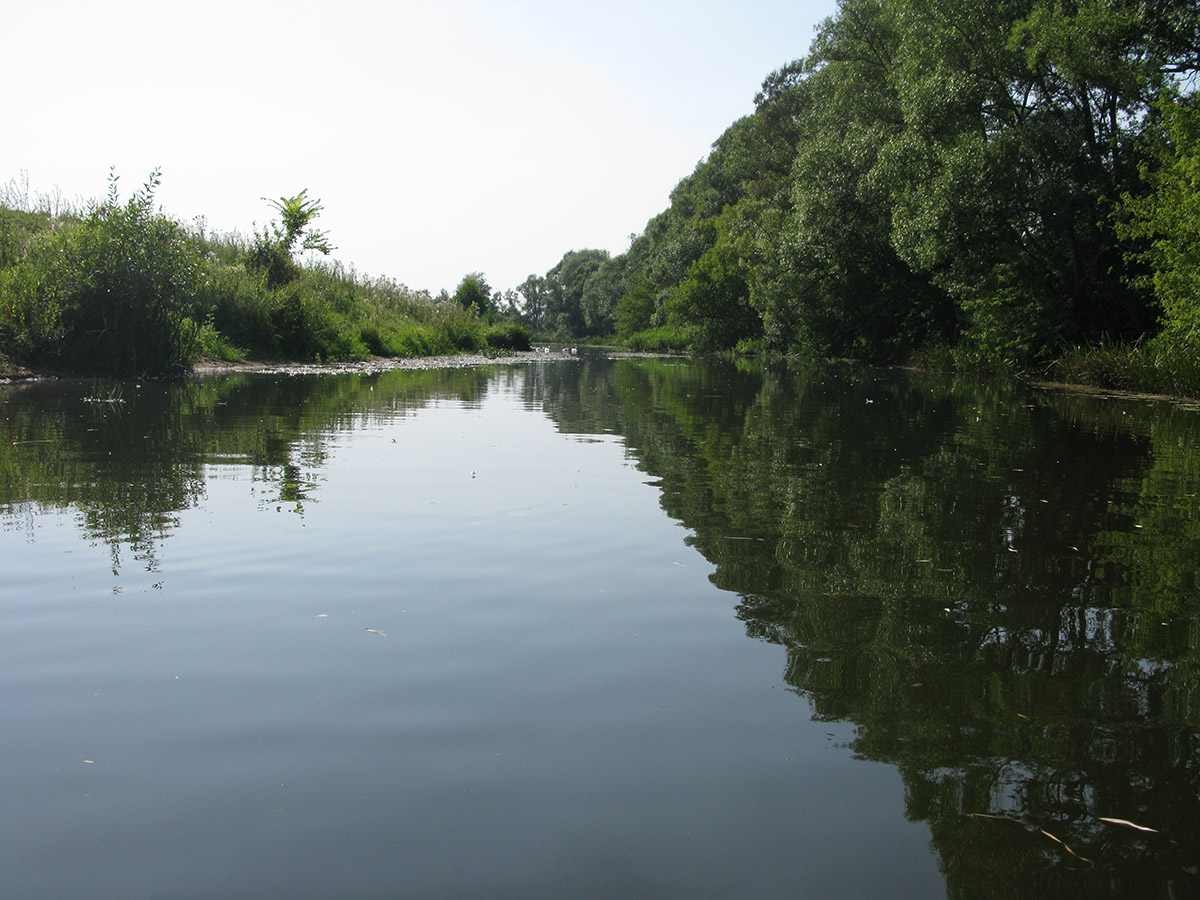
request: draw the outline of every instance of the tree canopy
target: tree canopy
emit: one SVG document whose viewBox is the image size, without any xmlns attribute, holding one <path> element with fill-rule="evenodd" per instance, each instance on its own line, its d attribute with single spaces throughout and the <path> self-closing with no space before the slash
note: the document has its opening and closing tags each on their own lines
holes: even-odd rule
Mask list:
<svg viewBox="0 0 1200 900">
<path fill-rule="evenodd" d="M 522 287 L 533 326 L 573 335 L 670 327 L 685 329 L 696 347 L 732 347 L 741 341 L 789 352 L 894 360 L 930 345 L 962 344 L 998 360 L 1025 362 L 1045 358 L 1066 344 L 1151 335 L 1197 306 L 1192 238 L 1196 227 L 1195 106 L 1191 98 L 1200 59 L 1200 11 L 1191 0 L 937 0 L 841 0 L 836 14 L 822 23 L 808 54 L 766 77 L 752 114 L 732 124 L 625 252 L 610 259 L 596 251 L 571 251 L 552 271 Z"/>
</svg>

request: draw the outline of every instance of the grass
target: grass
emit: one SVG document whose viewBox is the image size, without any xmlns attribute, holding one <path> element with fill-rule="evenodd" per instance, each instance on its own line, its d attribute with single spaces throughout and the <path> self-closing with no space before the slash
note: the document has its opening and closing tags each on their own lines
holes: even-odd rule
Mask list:
<svg viewBox="0 0 1200 900">
<path fill-rule="evenodd" d="M 1047 371 L 1057 381 L 1138 392 L 1195 397 L 1200 396 L 1200 352 L 1195 343 L 1165 332 L 1152 339 L 1132 344 L 1105 340 L 1093 345 L 1068 349 Z"/>
<path fill-rule="evenodd" d="M 998 374 L 1016 376 L 1024 373 L 1024 367 L 1017 360 L 998 351 L 990 350 L 966 343 L 960 344 L 938 344 L 926 346 L 915 352 L 910 362 L 915 367 L 934 371 L 955 372 L 971 374 Z"/>
<path fill-rule="evenodd" d="M 1200 397 L 1200 352 L 1196 340 L 1167 331 L 1151 339 L 1132 343 L 1107 339 L 1091 344 L 1065 348 L 1059 357 L 1039 367 L 1019 364 L 1014 360 L 965 345 L 953 346 L 940 345 L 924 348 L 913 356 L 912 364 L 919 368 L 937 371 L 1041 378 L 1068 384 L 1181 397 Z"/>
</svg>

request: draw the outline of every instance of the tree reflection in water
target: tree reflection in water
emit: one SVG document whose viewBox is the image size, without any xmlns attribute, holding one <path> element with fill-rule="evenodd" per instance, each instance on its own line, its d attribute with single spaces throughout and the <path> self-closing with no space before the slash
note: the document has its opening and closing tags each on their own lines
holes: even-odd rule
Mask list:
<svg viewBox="0 0 1200 900">
<path fill-rule="evenodd" d="M 6 528 L 30 530 L 43 509 L 72 509 L 87 536 L 110 546 L 115 571 L 131 556 L 153 572 L 157 548 L 178 525 L 178 514 L 202 501 L 212 469 L 231 466 L 252 473 L 262 508 L 298 512 L 320 499 L 324 461 L 338 432 L 411 412 L 443 398 L 472 405 L 502 380 L 569 434 L 620 434 L 637 465 L 658 481 L 663 509 L 690 531 L 689 541 L 713 566 L 712 582 L 730 593 L 748 636 L 784 647 L 783 677 L 821 719 L 854 723 L 853 753 L 895 766 L 904 777 L 908 817 L 929 823 L 951 897 L 1173 897 L 1200 893 L 1200 609 L 1200 414 L 1170 403 L 1077 396 L 1019 385 L 839 366 L 764 368 L 751 363 L 593 359 L 573 363 L 304 378 L 225 377 L 175 385 L 142 385 L 97 403 L 97 386 L 31 385 L 1 394 L 0 516 Z"/>
<path fill-rule="evenodd" d="M 661 481 L 663 508 L 693 532 L 690 540 L 714 565 L 713 583 L 740 596 L 736 609 L 750 636 L 785 647 L 784 680 L 812 703 L 816 717 L 855 723 L 854 753 L 898 767 L 906 783 L 908 816 L 929 823 L 952 897 L 1178 896 L 1199 891 L 1200 755 L 1197 736 L 1200 662 L 1200 415 L 1171 404 L 1076 396 L 1020 386 L 835 366 L 797 370 L 643 362 L 556 371 L 534 390 L 567 430 L 620 430 L 641 466 Z M 1101 818 L 1121 819 L 1157 829 L 1147 832 Z"/>
</svg>

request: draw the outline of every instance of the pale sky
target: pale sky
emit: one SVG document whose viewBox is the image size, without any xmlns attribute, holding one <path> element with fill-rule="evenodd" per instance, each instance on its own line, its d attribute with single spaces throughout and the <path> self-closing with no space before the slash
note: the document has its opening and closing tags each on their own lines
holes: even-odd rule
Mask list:
<svg viewBox="0 0 1200 900">
<path fill-rule="evenodd" d="M 599 248 L 618 254 L 669 201 L 668 194 L 734 120 L 753 111 L 753 96 L 768 73 L 807 52 L 817 23 L 835 12 L 836 0 L 654 0 L 578 3 L 567 0 L 382 0 L 191 2 L 112 0 L 0 0 L 4 37 L 0 58 L 5 127 L 0 135 L 0 186 L 27 173 L 32 194 L 56 192 L 71 202 L 104 198 L 110 165 L 119 173 L 122 200 L 161 167 L 158 200 L 164 212 L 185 223 L 202 216 L 210 229 L 247 234 L 273 217 L 265 200 L 307 191 L 325 207 L 316 225 L 329 231 L 336 259 L 364 274 L 392 277 L 414 288 L 452 290 L 466 273 L 480 271 L 495 289 L 515 288 L 530 273 L 544 274 L 568 249 Z"/>
</svg>

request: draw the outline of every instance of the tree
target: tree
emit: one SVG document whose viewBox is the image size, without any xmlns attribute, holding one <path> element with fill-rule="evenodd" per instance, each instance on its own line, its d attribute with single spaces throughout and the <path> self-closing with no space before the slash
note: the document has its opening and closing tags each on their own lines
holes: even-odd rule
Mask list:
<svg viewBox="0 0 1200 900">
<path fill-rule="evenodd" d="M 273 221 L 259 233 L 255 234 L 248 261 L 251 266 L 265 272 L 270 286 L 277 287 L 296 279 L 299 271 L 293 257 L 299 241 L 299 250 L 313 250 L 327 255 L 335 248 L 329 244 L 327 232 L 312 229 L 310 225 L 323 209 L 318 201 L 307 199 L 307 188 L 294 197 L 282 197 L 277 200 L 264 199 L 279 212 L 282 222 Z"/>
<path fill-rule="evenodd" d="M 898 97 L 902 128 L 887 142 L 877 177 L 891 188 L 893 243 L 901 258 L 952 296 L 962 312 L 968 336 L 983 347 L 1020 358 L 1042 357 L 1062 344 L 1104 336 L 1135 337 L 1152 325 L 1152 310 L 1128 288 L 1125 267 L 1107 212 L 1121 193 L 1137 182 L 1138 143 L 1149 103 L 1171 71 L 1195 56 L 1195 5 L 1169 0 L 1151 5 L 1117 0 L 1082 0 L 1072 4 L 1035 0 L 980 4 L 972 0 L 892 0 L 883 5 L 896 11 L 897 45 L 889 77 Z M 1164 11 L 1179 9 L 1178 25 L 1165 25 Z"/>
<path fill-rule="evenodd" d="M 492 300 L 493 308 L 501 318 L 510 321 L 521 321 L 520 294 L 512 288 L 502 291 L 497 290 L 493 295 Z"/>
<path fill-rule="evenodd" d="M 1142 164 L 1142 179 L 1150 191 L 1136 196 L 1128 192 L 1124 195 L 1118 231 L 1129 244 L 1129 256 L 1147 269 L 1141 281 L 1151 289 L 1163 312 L 1166 338 L 1194 352 L 1200 348 L 1200 104 L 1195 96 L 1185 99 L 1165 97 L 1156 106 L 1158 118 L 1150 139 L 1150 158 Z"/>
<path fill-rule="evenodd" d="M 626 290 L 626 260 L 624 256 L 604 259 L 586 281 L 580 299 L 580 305 L 587 333 L 593 335 L 607 334 L 613 331 L 617 303 Z"/>
<path fill-rule="evenodd" d="M 486 281 L 482 273 L 476 272 L 464 277 L 453 296 L 454 301 L 466 309 L 475 311 L 478 316 L 485 316 L 492 308 L 492 290 Z"/>
<path fill-rule="evenodd" d="M 280 213 L 282 224 L 274 227 L 276 238 L 287 253 L 293 253 L 298 240 L 303 236 L 300 250 L 315 250 L 327 256 L 334 248 L 329 244 L 327 232 L 309 228 L 310 224 L 323 209 L 318 200 L 307 200 L 307 189 L 303 189 L 298 195 L 290 198 L 286 197 L 267 201 Z"/>
<path fill-rule="evenodd" d="M 517 289 L 523 299 L 522 318 L 525 323 L 535 331 L 541 331 L 546 325 L 546 311 L 549 292 L 549 287 L 544 277 L 531 273 Z"/>
<path fill-rule="evenodd" d="M 587 334 L 588 328 L 582 305 L 582 299 L 589 280 L 609 256 L 607 250 L 585 249 L 576 251 L 568 251 L 556 266 L 547 273 L 545 279 L 549 289 L 546 308 L 546 329 L 565 337 L 578 337 Z"/>
<path fill-rule="evenodd" d="M 655 293 L 653 285 L 647 277 L 641 276 L 618 301 L 614 313 L 616 332 L 619 337 L 627 337 L 650 327 L 655 308 Z"/>
<path fill-rule="evenodd" d="M 549 274 L 546 327 L 571 335 L 617 325 L 623 332 L 666 324 L 695 326 L 710 345 L 760 334 L 773 349 L 901 361 L 926 344 L 965 343 L 986 361 L 1022 364 L 1045 358 L 1067 343 L 1140 336 L 1155 326 L 1151 292 L 1129 288 L 1134 268 L 1150 262 L 1165 279 L 1165 259 L 1126 254 L 1110 212 L 1124 195 L 1131 212 L 1149 186 L 1138 179 L 1151 100 L 1168 86 L 1188 84 L 1200 65 L 1200 6 L 1189 0 L 840 0 L 837 13 L 823 23 L 807 58 L 788 64 L 765 80 L 753 114 L 730 125 L 623 255 L 574 278 L 583 261 L 570 254 Z M 1147 229 L 1155 214 L 1144 206 L 1124 227 Z"/>
<path fill-rule="evenodd" d="M 733 347 L 744 338 L 758 337 L 761 333 L 761 319 L 749 303 L 747 280 L 748 270 L 730 236 L 728 225 L 733 208 L 729 212 L 707 224 L 707 230 L 717 235 L 711 247 L 689 267 L 686 277 L 680 284 L 669 306 L 671 317 L 680 325 L 697 326 L 700 343 L 704 349 L 725 349 Z"/>
</svg>

